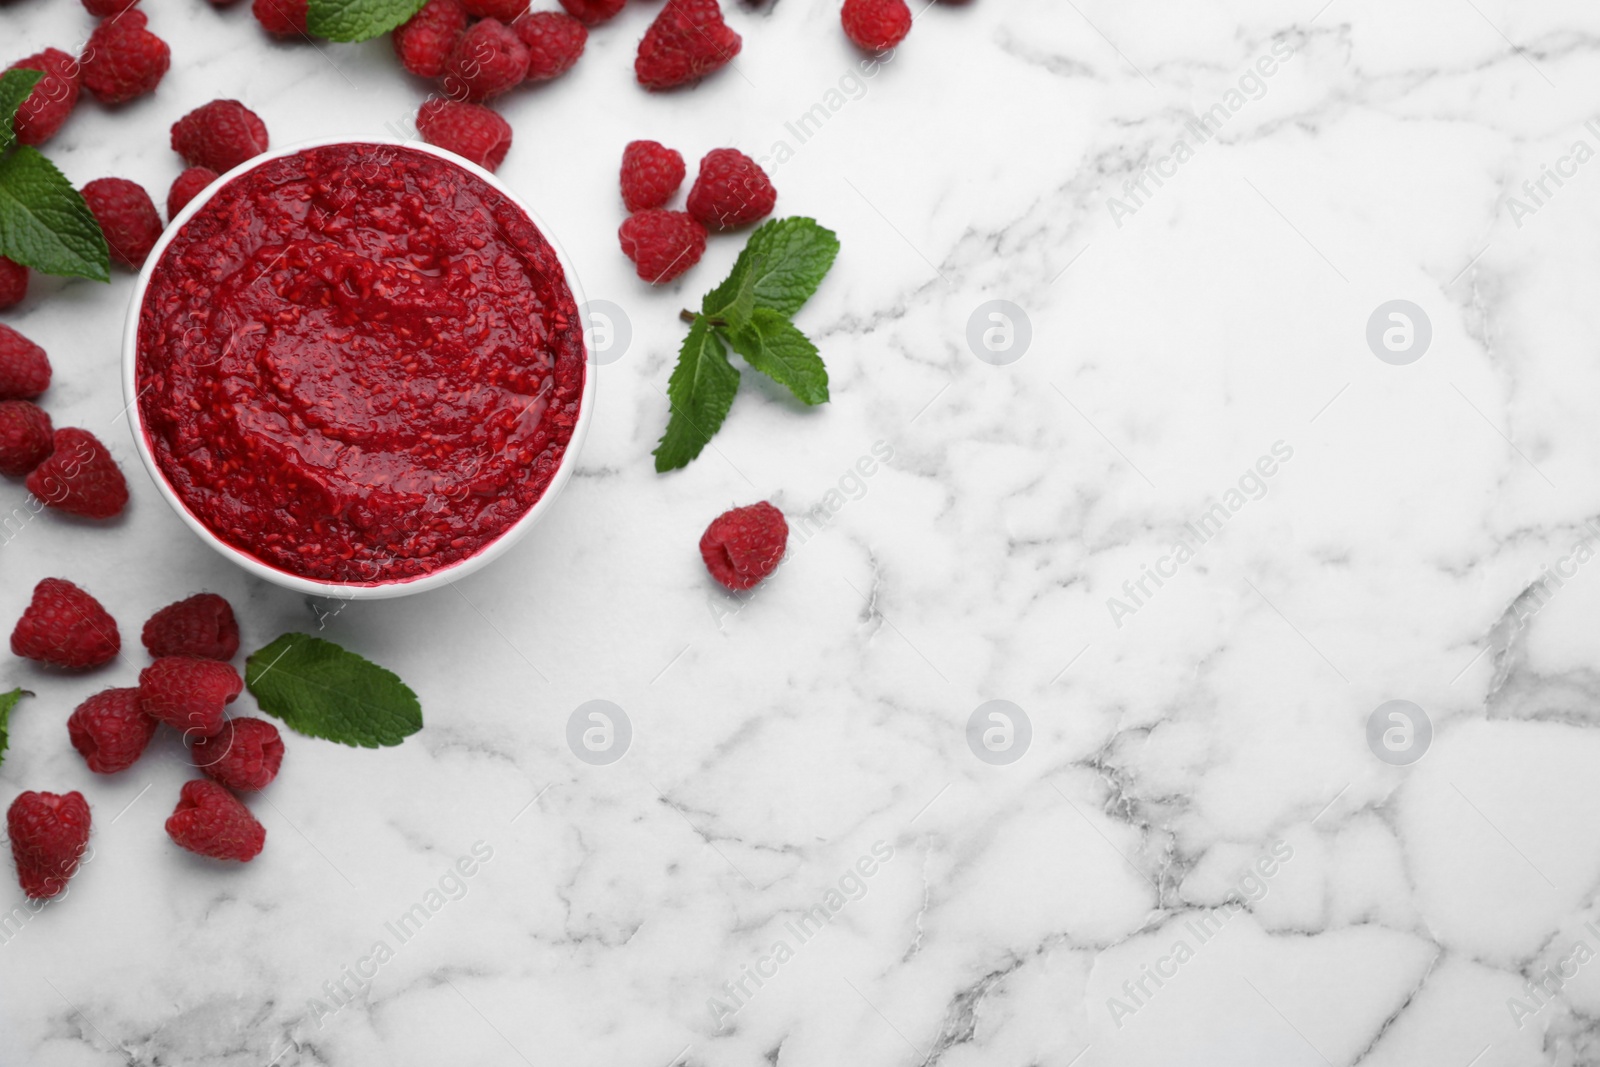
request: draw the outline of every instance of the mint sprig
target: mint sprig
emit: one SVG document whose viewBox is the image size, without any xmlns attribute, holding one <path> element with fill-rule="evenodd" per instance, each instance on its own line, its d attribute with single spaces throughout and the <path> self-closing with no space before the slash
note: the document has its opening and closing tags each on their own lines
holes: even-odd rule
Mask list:
<svg viewBox="0 0 1600 1067">
<path fill-rule="evenodd" d="M 8 747 L 9 739 L 8 735 L 10 714 L 23 696 L 33 696 L 31 692 L 18 688 L 0 695 L 0 762 L 3 762 L 4 755 Z"/>
<path fill-rule="evenodd" d="M 751 235 L 728 277 L 703 298 L 700 313 L 683 312 L 691 325 L 666 391 L 671 409 L 667 428 L 654 453 L 657 472 L 681 468 L 697 457 L 724 421 L 739 384 L 739 371 L 729 362 L 725 349 L 730 346 L 754 369 L 783 385 L 808 406 L 828 402 L 828 374 L 817 348 L 790 320 L 819 286 L 840 251 L 836 235 L 809 218 L 793 217 L 766 222 Z"/>
<path fill-rule="evenodd" d="M 301 633 L 287 633 L 247 658 L 245 683 L 264 712 L 279 718 L 297 732 L 349 745 L 369 748 L 397 745 L 423 725 L 420 705 L 415 693 L 391 672 L 331 642 Z"/>
<path fill-rule="evenodd" d="M 393 29 L 410 19 L 427 0 L 310 0 L 307 12 L 307 27 L 310 35 L 340 42 L 357 42 L 376 37 Z"/>
<path fill-rule="evenodd" d="M 109 249 L 101 229 L 81 195 L 48 159 L 31 146 L 17 144 L 14 130 L 15 116 L 42 76 L 38 71 L 19 68 L 0 75 L 0 255 L 44 273 L 109 281 Z"/>
<path fill-rule="evenodd" d="M 36 84 L 43 76 L 43 72 L 25 68 L 15 68 L 4 73 L 0 78 L 0 153 L 8 150 L 15 142 L 14 121 L 21 104 L 31 93 Z"/>
</svg>

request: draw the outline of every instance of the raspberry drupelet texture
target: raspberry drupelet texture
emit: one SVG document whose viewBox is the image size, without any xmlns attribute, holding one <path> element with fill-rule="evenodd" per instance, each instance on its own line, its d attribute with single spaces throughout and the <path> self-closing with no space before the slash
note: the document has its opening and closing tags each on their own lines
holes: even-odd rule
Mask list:
<svg viewBox="0 0 1600 1067">
<path fill-rule="evenodd" d="M 227 662 L 236 655 L 240 644 L 239 628 L 231 605 L 223 597 L 210 593 L 201 593 L 162 608 L 147 620 L 142 630 L 142 642 L 152 657 L 183 656 Z"/>
<path fill-rule="evenodd" d="M 241 692 L 243 683 L 237 671 L 227 663 L 187 656 L 165 656 L 140 672 L 139 683 L 142 707 L 146 714 L 184 733 L 188 737 L 210 737 L 222 730 L 225 722 L 225 709 Z"/>
<path fill-rule="evenodd" d="M 636 78 L 641 85 L 653 90 L 663 90 L 691 84 L 725 65 L 738 55 L 742 46 L 742 38 L 725 23 L 718 0 L 668 0 L 640 42 L 635 63 Z"/>
<path fill-rule="evenodd" d="M 905 0 L 844 0 L 841 12 L 841 22 L 848 37 L 860 48 L 875 52 L 882 52 L 899 44 L 908 34 L 912 25 L 912 14 Z"/>
<path fill-rule="evenodd" d="M 443 84 L 446 95 L 453 100 L 480 102 L 505 93 L 522 82 L 528 69 L 529 57 L 527 48 L 513 31 L 497 20 L 485 18 L 474 24 L 457 42 L 445 62 Z"/>
<path fill-rule="evenodd" d="M 124 476 L 104 444 L 87 431 L 76 428 L 64 428 L 55 432 L 53 453 L 27 477 L 26 487 L 46 505 L 70 513 L 93 519 L 108 519 L 120 514 L 127 502 L 129 494 Z"/>
<path fill-rule="evenodd" d="M 11 650 L 16 655 L 65 669 L 82 670 L 103 665 L 117 656 L 121 647 L 120 635 L 115 621 L 94 597 L 65 579 L 47 578 L 36 584 L 30 604 L 11 634 Z"/>
<path fill-rule="evenodd" d="M 0 399 L 34 399 L 48 388 L 52 375 L 51 366 L 43 349 L 7 325 L 0 323 Z"/>
<path fill-rule="evenodd" d="M 0 401 L 0 474 L 19 478 L 28 474 L 47 458 L 53 450 L 53 428 L 48 414 L 31 402 L 20 400 Z"/>
<path fill-rule="evenodd" d="M 446 60 L 468 26 L 468 13 L 458 0 L 430 0 L 413 17 L 392 32 L 392 45 L 402 66 L 411 73 L 426 78 L 437 78 L 443 73 Z"/>
<path fill-rule="evenodd" d="M 607 21 L 616 16 L 624 8 L 626 0 L 560 0 L 561 6 L 568 14 L 590 27 Z"/>
<path fill-rule="evenodd" d="M 0 311 L 20 303 L 26 296 L 28 288 L 28 268 L 0 255 Z"/>
<path fill-rule="evenodd" d="M 173 841 L 185 849 L 211 858 L 247 862 L 260 853 L 264 845 L 265 829 L 236 797 L 221 785 L 208 779 L 195 779 L 184 784 L 177 807 L 166 822 L 166 830 Z"/>
<path fill-rule="evenodd" d="M 83 0 L 83 5 L 90 14 L 98 18 L 108 18 L 122 13 L 135 6 L 140 0 Z"/>
<path fill-rule="evenodd" d="M 119 104 L 154 91 L 170 66 L 170 50 L 166 42 L 148 30 L 146 17 L 142 11 L 131 10 L 121 16 L 103 21 L 89 36 L 80 60 L 82 85 L 106 104 Z"/>
<path fill-rule="evenodd" d="M 79 705 L 68 719 L 67 726 L 72 745 L 84 758 L 90 771 L 101 774 L 110 774 L 122 771 L 139 760 L 160 724 L 142 710 L 140 692 L 137 688 L 113 688 L 94 695 Z"/>
<path fill-rule="evenodd" d="M 119 178 L 101 178 L 87 183 L 80 192 L 105 236 L 112 259 L 136 270 L 140 268 L 161 234 L 163 227 L 159 213 L 147 191 L 135 182 Z"/>
<path fill-rule="evenodd" d="M 264 30 L 275 37 L 286 39 L 307 38 L 308 0 L 253 0 L 252 13 Z"/>
<path fill-rule="evenodd" d="M 492 172 L 502 163 L 511 145 L 513 131 L 505 119 L 485 105 L 435 99 L 424 102 L 416 121 L 418 131 L 426 142 L 454 153 Z"/>
<path fill-rule="evenodd" d="M 25 894 L 32 899 L 48 899 L 59 895 L 76 872 L 87 845 L 91 824 L 90 809 L 82 794 L 75 791 L 60 795 L 47 792 L 26 791 L 16 797 L 7 812 L 7 830 L 20 884 Z"/>
<path fill-rule="evenodd" d="M 758 220 L 772 213 L 777 194 L 768 176 L 753 159 L 735 149 L 715 149 L 703 157 L 698 175 L 687 199 L 688 212 L 710 229 L 732 229 Z"/>
<path fill-rule="evenodd" d="M 49 48 L 13 63 L 10 69 L 30 69 L 43 72 L 44 76 L 18 108 L 14 121 L 14 133 L 21 144 L 35 146 L 43 144 L 53 136 L 71 113 L 78 99 L 81 73 L 77 59 L 57 49 Z"/>
<path fill-rule="evenodd" d="M 761 503 L 726 511 L 709 525 L 699 543 L 702 559 L 713 578 L 731 591 L 747 591 L 770 575 L 782 560 L 786 548 L 788 527 L 782 513 L 768 502 Z"/>
<path fill-rule="evenodd" d="M 280 768 L 284 752 L 284 746 L 279 732 L 273 724 L 262 719 L 244 717 L 227 720 L 217 735 L 196 740 L 191 748 L 195 765 L 210 778 L 236 791 L 250 792 L 262 790 L 275 778 Z"/>
<path fill-rule="evenodd" d="M 188 167 L 172 182 L 167 201 L 168 220 L 173 219 L 192 199 L 206 188 L 220 176 L 216 171 L 206 167 Z"/>
<path fill-rule="evenodd" d="M 171 127 L 171 146 L 190 167 L 207 167 L 220 175 L 266 150 L 269 144 L 267 129 L 260 118 L 237 100 L 219 99 L 201 106 L 182 117 Z"/>
<path fill-rule="evenodd" d="M 528 11 L 530 0 L 461 0 L 469 15 L 479 18 L 492 18 L 509 25 Z"/>
<path fill-rule="evenodd" d="M 528 50 L 529 56 L 526 78 L 530 83 L 550 80 L 564 73 L 572 67 L 582 55 L 587 42 L 588 32 L 583 23 L 568 15 L 557 12 L 538 12 L 525 15 L 512 24 L 512 28 Z"/>
<path fill-rule="evenodd" d="M 619 230 L 619 240 L 623 252 L 635 265 L 637 276 L 653 284 L 663 284 L 674 279 L 699 261 L 705 251 L 706 231 L 703 225 L 687 213 L 651 209 L 635 213 L 623 222 Z"/>
<path fill-rule="evenodd" d="M 681 186 L 686 174 L 686 166 L 681 154 L 654 141 L 637 139 L 626 146 L 623 153 L 620 176 L 620 185 L 624 205 L 629 212 L 664 207 Z"/>
</svg>

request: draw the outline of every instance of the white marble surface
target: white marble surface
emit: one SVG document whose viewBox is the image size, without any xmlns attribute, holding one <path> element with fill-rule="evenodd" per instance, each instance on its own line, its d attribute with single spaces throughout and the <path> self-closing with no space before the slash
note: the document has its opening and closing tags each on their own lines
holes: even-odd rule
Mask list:
<svg viewBox="0 0 1600 1067">
<path fill-rule="evenodd" d="M 648 96 L 631 82 L 632 48 L 656 8 L 641 2 L 599 31 L 572 76 L 505 102 L 517 141 L 501 174 L 552 219 L 590 294 L 625 307 L 634 342 L 600 377 L 598 417 L 561 505 L 513 554 L 455 588 L 400 601 L 346 606 L 322 621 L 329 636 L 399 670 L 422 696 L 428 727 L 400 748 L 372 753 L 290 735 L 282 777 L 252 805 L 269 830 L 266 852 L 243 870 L 183 855 L 161 831 L 186 772 L 170 737 L 118 779 L 94 779 L 67 745 L 63 718 L 90 691 L 129 681 L 142 655 L 88 678 L 47 677 L 12 659 L 0 679 L 40 693 L 16 714 L 0 803 L 24 788 L 83 789 L 95 811 L 94 853 L 69 893 L 0 944 L 0 1065 L 514 1064 L 699 1065 L 1500 1065 L 1600 1063 L 1600 821 L 1596 788 L 1600 581 L 1589 564 L 1542 600 L 1525 593 L 1597 520 L 1600 162 L 1588 161 L 1528 215 L 1506 199 L 1566 157 L 1600 100 L 1600 10 L 1575 1 L 1048 2 L 981 0 L 926 9 L 893 61 L 859 84 L 833 0 L 778 0 L 728 14 L 746 41 L 740 62 L 689 93 Z M 722 277 L 739 244 L 725 238 L 675 287 L 647 293 L 617 249 L 616 159 L 629 138 L 764 152 L 845 78 L 836 113 L 774 172 L 781 213 L 813 214 L 842 235 L 840 264 L 801 318 L 830 363 L 834 403 L 805 413 L 750 375 L 714 451 L 671 477 L 650 469 L 683 307 Z M 48 347 L 59 373 L 47 402 L 58 422 L 103 430 L 134 483 L 130 512 L 109 531 L 42 517 L 0 551 L 0 618 L 15 618 L 37 578 L 62 574 L 97 592 L 131 635 L 153 608 L 202 587 L 232 598 L 251 646 L 319 621 L 318 608 L 236 571 L 189 536 L 136 466 L 114 371 L 130 276 L 109 286 L 44 284 L 5 319 Z M 262 113 L 276 141 L 384 133 L 423 97 L 380 43 L 315 48 L 267 43 L 242 5 L 219 13 L 198 0 L 145 0 L 175 64 L 156 96 L 114 113 L 87 102 L 49 148 L 74 181 L 121 174 L 163 196 L 180 165 L 165 144 L 169 123 L 204 100 L 233 95 Z M 694 548 L 704 524 L 727 505 L 768 497 L 797 519 L 817 503 L 840 506 L 746 605 L 710 584 Z M 1294 453 L 1198 552 L 1116 626 L 1107 605 L 1279 441 Z M 1130 216 L 1107 206 L 1276 45 L 1275 73 Z M 0 10 L 4 59 L 82 38 L 90 21 L 70 0 L 13 0 Z M 620 763 L 589 767 L 566 748 L 567 716 L 591 698 L 626 708 L 635 738 Z M 1436 735 L 1420 763 L 1391 767 L 1367 748 L 1367 716 L 1390 698 L 1425 707 Z M 1414 365 L 1380 363 L 1363 337 L 1373 309 L 1399 298 L 1426 309 L 1434 340 Z M 963 736 L 971 711 L 994 698 L 1026 709 L 1033 743 L 1008 767 L 979 762 Z M 970 314 L 991 298 L 1025 308 L 1033 344 L 1005 367 L 979 362 L 964 340 Z M 893 854 L 810 940 L 789 928 L 878 843 Z M 732 1014 L 709 1007 L 780 941 L 794 951 Z M 385 927 L 442 882 L 453 894 L 404 945 Z M 325 990 L 383 940 L 394 952 L 339 1008 Z M 878 441 L 894 458 L 857 486 L 848 472 Z M 1523 984 L 1568 960 L 1565 986 L 1535 1000 Z M 493 854 L 457 885 L 446 873 L 478 843 Z"/>
</svg>

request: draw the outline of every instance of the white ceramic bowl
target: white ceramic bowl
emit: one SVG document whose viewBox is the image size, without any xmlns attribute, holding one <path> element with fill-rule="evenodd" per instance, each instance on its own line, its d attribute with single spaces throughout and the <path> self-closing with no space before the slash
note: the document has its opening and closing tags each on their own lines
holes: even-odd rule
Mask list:
<svg viewBox="0 0 1600 1067">
<path fill-rule="evenodd" d="M 544 220 L 494 175 L 456 155 L 420 142 L 360 137 L 308 141 L 265 152 L 228 172 L 189 202 L 167 226 L 140 271 L 126 321 L 123 344 L 123 374 L 124 396 L 138 453 L 166 502 L 203 541 L 250 573 L 283 587 L 317 596 L 361 600 L 391 598 L 439 588 L 480 569 L 510 549 L 546 513 L 571 476 L 594 411 L 597 369 L 584 337 L 585 376 L 578 416 L 569 442 L 544 493 L 520 519 L 475 554 L 450 565 L 409 580 L 363 584 L 319 581 L 283 571 L 221 540 L 186 507 L 161 470 L 150 447 L 137 398 L 137 351 L 140 311 L 154 270 L 181 227 L 226 184 L 267 162 L 314 148 L 343 144 L 401 147 L 434 156 L 471 174 L 494 188 L 528 216 L 555 252 L 576 306 L 581 309 L 586 303 L 571 261 Z"/>
</svg>

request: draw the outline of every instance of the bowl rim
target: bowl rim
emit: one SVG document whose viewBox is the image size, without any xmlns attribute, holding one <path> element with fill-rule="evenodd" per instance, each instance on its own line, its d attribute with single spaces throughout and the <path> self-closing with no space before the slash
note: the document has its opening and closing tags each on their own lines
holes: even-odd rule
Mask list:
<svg viewBox="0 0 1600 1067">
<path fill-rule="evenodd" d="M 582 318 L 586 298 L 571 259 L 544 218 L 504 182 L 480 166 L 454 154 L 421 141 L 382 137 L 346 136 L 307 140 L 264 151 L 226 172 L 188 202 L 168 223 L 139 271 L 124 326 L 122 361 L 123 393 L 128 422 L 139 457 L 164 500 L 204 542 L 249 573 L 284 588 L 316 596 L 347 600 L 374 600 L 404 596 L 435 589 L 469 575 L 506 553 L 546 512 L 572 476 L 594 412 L 598 373 Z M 456 166 L 488 184 L 528 217 L 555 253 L 578 313 L 585 377 L 577 420 L 555 471 L 541 496 L 521 517 L 473 555 L 412 579 L 364 584 L 321 581 L 286 572 L 222 540 L 191 512 L 162 472 L 151 450 L 138 400 L 137 369 L 139 325 L 142 307 L 154 270 L 183 226 L 224 187 L 243 175 L 267 163 L 312 149 L 340 145 L 388 146 L 420 152 Z"/>
</svg>

